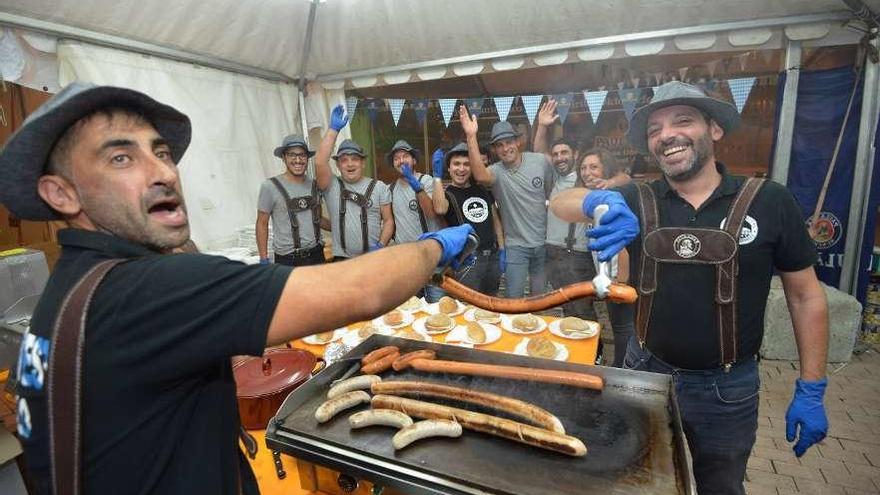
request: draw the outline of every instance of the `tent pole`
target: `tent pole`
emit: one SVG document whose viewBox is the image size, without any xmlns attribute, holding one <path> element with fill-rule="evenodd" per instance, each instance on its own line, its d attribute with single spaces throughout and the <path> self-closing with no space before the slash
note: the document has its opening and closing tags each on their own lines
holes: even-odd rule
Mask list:
<svg viewBox="0 0 880 495">
<path fill-rule="evenodd" d="M 423 134 L 424 152 L 426 171 L 427 174 L 432 175 L 433 171 L 432 160 L 433 158 L 429 149 L 428 131 L 427 118 L 427 111 L 423 120 Z"/>
<path fill-rule="evenodd" d="M 845 246 L 841 270 L 839 289 L 853 295 L 857 293 L 860 269 L 861 247 L 864 240 L 864 227 L 868 218 L 873 217 L 875 212 L 867 212 L 871 187 L 875 148 L 874 139 L 878 117 L 878 99 L 877 94 L 880 89 L 880 70 L 877 63 L 872 62 L 870 58 L 865 56 L 864 85 L 852 190 L 846 234 Z M 879 28 L 871 28 L 870 46 L 876 50 L 880 44 L 877 37 Z"/>
<path fill-rule="evenodd" d="M 783 70 L 787 73 L 779 119 L 776 147 L 771 169 L 771 179 L 783 185 L 787 184 L 788 178 L 796 108 L 800 67 L 802 56 L 801 42 L 787 39 Z"/>
<path fill-rule="evenodd" d="M 310 7 L 308 19 L 300 65 L 300 75 L 298 81 L 298 106 L 302 136 L 308 145 L 309 143 L 309 133 L 308 124 L 305 111 L 305 94 L 307 66 L 309 59 L 312 37 L 318 2 L 318 0 L 310 0 Z M 311 160 L 307 171 L 311 177 L 314 177 L 314 164 Z"/>
</svg>

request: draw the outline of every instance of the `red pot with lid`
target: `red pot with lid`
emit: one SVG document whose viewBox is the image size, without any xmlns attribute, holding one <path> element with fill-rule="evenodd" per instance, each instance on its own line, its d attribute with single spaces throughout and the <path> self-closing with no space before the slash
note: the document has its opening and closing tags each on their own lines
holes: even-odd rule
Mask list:
<svg viewBox="0 0 880 495">
<path fill-rule="evenodd" d="M 308 351 L 294 348 L 274 348 L 266 350 L 262 357 L 248 357 L 233 363 L 233 370 L 237 388 L 237 396 L 242 426 L 247 429 L 265 429 L 270 419 L 274 416 L 289 393 L 325 367 L 325 362 Z"/>
</svg>

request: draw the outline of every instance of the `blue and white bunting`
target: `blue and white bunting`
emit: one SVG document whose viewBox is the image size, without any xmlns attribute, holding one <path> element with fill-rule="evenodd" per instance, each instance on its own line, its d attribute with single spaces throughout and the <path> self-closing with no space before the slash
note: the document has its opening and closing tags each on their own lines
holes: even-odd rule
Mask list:
<svg viewBox="0 0 880 495">
<path fill-rule="evenodd" d="M 364 101 L 368 112 L 368 116 L 372 124 L 375 124 L 378 114 L 379 110 L 384 106 L 383 100 L 378 98 L 369 98 Z"/>
<path fill-rule="evenodd" d="M 390 108 L 395 126 L 397 126 L 399 122 L 405 102 L 405 99 L 399 98 L 386 98 L 385 101 L 389 108 Z"/>
<path fill-rule="evenodd" d="M 414 111 L 416 115 L 419 125 L 423 125 L 425 120 L 428 108 L 428 99 L 411 99 L 411 107 Z"/>
<path fill-rule="evenodd" d="M 594 91 L 585 91 L 583 93 L 588 108 L 594 125 L 595 125 L 604 106 L 604 105 L 608 91 L 604 90 Z"/>
<path fill-rule="evenodd" d="M 564 94 L 558 94 L 553 96 L 557 104 L 556 111 L 559 117 L 561 124 L 564 124 L 570 109 L 573 103 L 573 93 L 566 93 Z"/>
<path fill-rule="evenodd" d="M 358 97 L 351 96 L 346 98 L 345 103 L 346 113 L 349 117 L 349 119 L 352 119 L 356 110 L 358 102 Z"/>
<path fill-rule="evenodd" d="M 450 122 L 458 100 L 455 98 L 448 98 L 444 99 L 438 99 L 439 106 L 446 126 L 448 127 Z"/>
<path fill-rule="evenodd" d="M 465 104 L 470 114 L 478 118 L 481 113 L 483 104 L 484 97 L 476 97 L 474 98 L 468 98 L 464 99 Z"/>
<path fill-rule="evenodd" d="M 750 77 L 744 78 L 729 79 L 727 82 L 736 107 L 738 112 L 741 113 L 752 89 L 756 81 L 756 77 Z"/>
<path fill-rule="evenodd" d="M 618 90 L 618 94 L 626 116 L 627 120 L 630 121 L 639 102 L 642 91 L 642 88 L 628 88 Z"/>
<path fill-rule="evenodd" d="M 500 121 L 504 121 L 508 118 L 511 107 L 515 97 L 494 97 L 493 99 L 495 104 L 498 117 Z"/>
<path fill-rule="evenodd" d="M 520 97 L 522 101 L 524 109 L 528 119 L 530 125 L 533 123 L 538 111 L 543 95 L 521 95 Z"/>
</svg>

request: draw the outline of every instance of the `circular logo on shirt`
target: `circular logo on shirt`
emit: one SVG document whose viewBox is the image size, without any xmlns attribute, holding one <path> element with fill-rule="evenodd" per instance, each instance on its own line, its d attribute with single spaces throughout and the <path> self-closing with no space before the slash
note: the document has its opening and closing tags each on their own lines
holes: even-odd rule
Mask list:
<svg viewBox="0 0 880 495">
<path fill-rule="evenodd" d="M 370 199 L 368 198 L 365 203 L 365 206 L 368 208 L 372 207 L 373 205 L 372 199 Z"/>
<path fill-rule="evenodd" d="M 818 217 L 811 227 L 810 222 L 807 218 L 806 225 L 811 238 L 818 249 L 827 249 L 832 247 L 840 241 L 843 231 L 841 224 L 838 218 L 831 212 L 824 211 L 819 213 Z"/>
<path fill-rule="evenodd" d="M 418 204 L 417 200 L 414 199 L 409 202 L 409 209 L 412 211 L 417 211 L 419 207 L 418 208 Z"/>
<path fill-rule="evenodd" d="M 489 206 L 483 198 L 477 197 L 470 197 L 463 202 L 462 207 L 463 216 L 469 221 L 473 223 L 482 223 L 488 218 L 489 212 Z"/>
<path fill-rule="evenodd" d="M 534 177 L 531 182 L 534 188 L 539 188 L 543 187 L 543 179 L 540 177 Z"/>
<path fill-rule="evenodd" d="M 746 245 L 751 243 L 757 238 L 758 232 L 758 223 L 753 217 L 746 215 L 743 222 L 738 241 L 739 245 Z M 723 230 L 725 227 L 727 219 L 726 218 L 722 220 L 719 228 Z"/>
<path fill-rule="evenodd" d="M 701 248 L 701 244 L 698 238 L 694 235 L 685 233 L 676 237 L 673 243 L 673 250 L 682 258 L 688 259 L 697 255 Z"/>
<path fill-rule="evenodd" d="M 298 205 L 300 209 L 306 209 L 308 206 L 308 202 L 305 198 L 301 198 L 298 202 Z"/>
</svg>

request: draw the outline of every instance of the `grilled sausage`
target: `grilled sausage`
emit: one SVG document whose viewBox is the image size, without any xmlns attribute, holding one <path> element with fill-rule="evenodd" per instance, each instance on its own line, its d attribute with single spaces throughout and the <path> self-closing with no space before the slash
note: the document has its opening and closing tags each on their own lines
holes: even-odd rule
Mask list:
<svg viewBox="0 0 880 495">
<path fill-rule="evenodd" d="M 404 428 L 413 424 L 413 420 L 408 416 L 400 411 L 387 409 L 371 409 L 352 414 L 349 418 L 349 422 L 352 429 L 361 428 L 374 425 L 389 426 L 395 427 L 399 429 Z"/>
<path fill-rule="evenodd" d="M 399 352 L 399 348 L 396 346 L 390 345 L 392 346 L 385 346 L 377 349 L 369 353 L 362 358 L 361 363 L 363 367 L 374 362 L 382 358 L 395 352 Z"/>
<path fill-rule="evenodd" d="M 394 435 L 392 442 L 395 449 L 398 450 L 407 446 L 413 442 L 424 438 L 442 436 L 455 438 L 461 436 L 462 432 L 462 426 L 454 421 L 439 419 L 429 419 L 421 421 L 415 423 L 402 429 Z"/>
<path fill-rule="evenodd" d="M 433 419 L 445 419 L 457 422 L 464 428 L 498 436 L 537 447 L 558 452 L 577 457 L 584 456 L 588 450 L 582 441 L 576 438 L 506 419 L 433 403 L 386 395 L 377 395 L 372 398 L 371 408 L 395 409 L 413 417 Z"/>
<path fill-rule="evenodd" d="M 331 387 L 327 395 L 328 398 L 333 398 L 348 392 L 356 390 L 364 390 L 369 389 L 372 384 L 381 381 L 381 377 L 374 375 L 362 375 L 356 377 L 350 378 L 340 382 Z"/>
<path fill-rule="evenodd" d="M 467 375 L 486 376 L 547 383 L 553 383 L 597 390 L 602 390 L 605 380 L 600 376 L 577 372 L 535 368 L 440 360 L 415 359 L 410 362 L 411 367 L 420 371 Z"/>
<path fill-rule="evenodd" d="M 324 423 L 340 412 L 344 410 L 361 404 L 370 402 L 370 395 L 360 389 L 355 391 L 348 392 L 328 400 L 322 404 L 316 409 L 315 416 L 316 420 L 320 423 Z"/>
<path fill-rule="evenodd" d="M 366 365 L 361 368 L 362 373 L 367 374 L 376 374 L 384 372 L 391 368 L 392 364 L 400 355 L 398 350 L 394 350 L 393 352 L 382 357 Z"/>
<path fill-rule="evenodd" d="M 392 368 L 396 371 L 400 371 L 408 368 L 411 361 L 415 359 L 434 359 L 436 356 L 436 352 L 432 350 L 417 350 L 402 355 L 392 363 Z"/>
<path fill-rule="evenodd" d="M 396 395 L 409 395 L 433 397 L 456 400 L 502 411 L 521 418 L 532 424 L 561 434 L 565 433 L 564 427 L 558 418 L 546 410 L 535 405 L 510 397 L 458 387 L 450 386 L 427 382 L 413 381 L 392 381 L 378 382 L 371 385 L 371 392 L 375 394 Z"/>
</svg>

